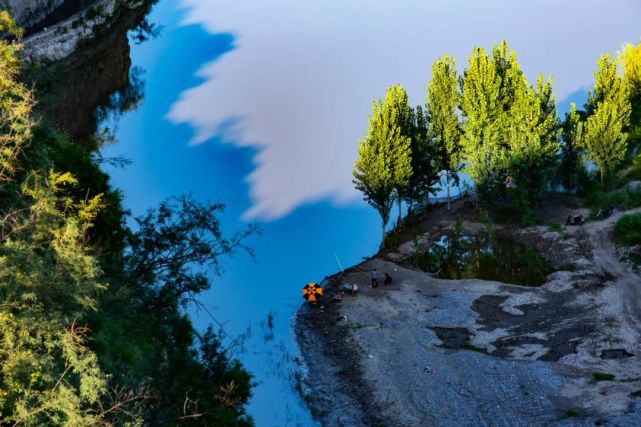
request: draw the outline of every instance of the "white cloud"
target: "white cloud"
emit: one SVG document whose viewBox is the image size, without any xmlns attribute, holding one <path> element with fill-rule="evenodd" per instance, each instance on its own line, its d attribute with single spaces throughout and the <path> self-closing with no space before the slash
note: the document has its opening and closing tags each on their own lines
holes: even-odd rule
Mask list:
<svg viewBox="0 0 641 427">
<path fill-rule="evenodd" d="M 231 32 L 236 36 L 235 49 L 198 71 L 205 82 L 183 93 L 167 115 L 173 122 L 191 124 L 195 133 L 193 143 L 201 143 L 222 132 L 234 145 L 258 147 L 254 170 L 248 177 L 252 205 L 244 217 L 267 220 L 280 218 L 302 204 L 323 199 L 343 203 L 358 197 L 350 180 L 358 140 L 365 132 L 372 99 L 383 96 L 387 85 L 400 83 L 407 89 L 414 104 L 422 103 L 431 63 L 446 51 L 458 58 L 460 68 L 473 45 L 488 46 L 507 38 L 531 80 L 539 72 L 555 76 L 555 91 L 560 98 L 591 84 L 593 67 L 600 52 L 618 49 L 623 42 L 638 40 L 641 32 L 638 26 L 641 4 L 635 0 L 610 1 L 606 8 L 601 0 L 543 1 L 435 1 L 331 0 L 315 1 L 283 0 L 263 1 L 181 0 L 186 12 L 185 24 L 200 24 L 210 33 Z"/>
</svg>

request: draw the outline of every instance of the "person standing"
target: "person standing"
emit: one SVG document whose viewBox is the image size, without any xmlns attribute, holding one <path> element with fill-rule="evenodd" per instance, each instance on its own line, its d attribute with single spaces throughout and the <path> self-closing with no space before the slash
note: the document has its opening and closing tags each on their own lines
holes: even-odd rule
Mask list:
<svg viewBox="0 0 641 427">
<path fill-rule="evenodd" d="M 377 275 L 377 271 L 375 267 L 374 269 L 372 269 L 370 274 L 371 278 L 371 287 L 375 288 L 376 287 L 378 286 Z"/>
</svg>

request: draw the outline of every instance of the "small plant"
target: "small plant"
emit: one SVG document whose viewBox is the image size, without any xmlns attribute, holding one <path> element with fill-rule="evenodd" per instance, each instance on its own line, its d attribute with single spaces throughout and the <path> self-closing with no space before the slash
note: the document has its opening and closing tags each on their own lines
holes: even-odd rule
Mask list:
<svg viewBox="0 0 641 427">
<path fill-rule="evenodd" d="M 556 223 L 555 223 L 548 225 L 548 231 L 551 232 L 561 232 L 563 228 L 560 224 Z"/>
<path fill-rule="evenodd" d="M 469 341 L 467 341 L 464 345 L 463 347 L 468 350 L 483 353 L 487 353 L 485 349 L 481 347 L 479 347 L 475 345 Z"/>
<path fill-rule="evenodd" d="M 384 243 L 383 248 L 389 251 L 394 251 L 398 250 L 398 249 L 401 244 L 401 235 L 399 230 L 395 229 L 385 235 Z"/>
<path fill-rule="evenodd" d="M 579 416 L 579 411 L 575 408 L 569 408 L 565 410 L 561 416 L 560 419 L 565 419 Z"/>
<path fill-rule="evenodd" d="M 631 215 L 623 215 L 616 223 L 614 229 L 614 240 L 618 245 L 631 246 L 641 244 L 641 214 L 633 214 Z"/>
<path fill-rule="evenodd" d="M 485 230 L 491 242 L 492 241 L 493 241 L 495 237 L 495 225 L 491 218 L 489 216 L 487 212 L 487 211 L 481 209 L 479 212 L 480 218 L 484 225 Z"/>
<path fill-rule="evenodd" d="M 614 375 L 606 373 L 600 371 L 596 371 L 592 373 L 593 380 L 596 382 L 603 381 L 612 381 L 615 379 Z"/>
</svg>

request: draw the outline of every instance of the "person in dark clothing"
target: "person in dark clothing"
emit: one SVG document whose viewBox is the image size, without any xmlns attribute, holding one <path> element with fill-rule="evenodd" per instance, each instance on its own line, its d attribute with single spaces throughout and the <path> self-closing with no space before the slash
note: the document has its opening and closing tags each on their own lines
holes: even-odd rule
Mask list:
<svg viewBox="0 0 641 427">
<path fill-rule="evenodd" d="M 393 280 L 391 276 L 387 273 L 385 273 L 384 278 L 384 284 L 387 285 L 391 284 Z"/>
<path fill-rule="evenodd" d="M 374 267 L 373 271 L 372 269 L 370 274 L 371 280 L 371 287 L 375 288 L 376 287 L 378 286 L 377 275 L 377 271 Z"/>
</svg>

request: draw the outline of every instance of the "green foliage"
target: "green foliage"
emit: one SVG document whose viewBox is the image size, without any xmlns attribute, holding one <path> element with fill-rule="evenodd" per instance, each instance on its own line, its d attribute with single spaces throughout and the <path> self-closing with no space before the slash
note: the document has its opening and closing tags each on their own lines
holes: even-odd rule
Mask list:
<svg viewBox="0 0 641 427">
<path fill-rule="evenodd" d="M 624 215 L 616 222 L 614 229 L 614 239 L 617 244 L 625 246 L 632 246 L 641 244 L 641 214 L 633 214 L 629 215 Z"/>
<path fill-rule="evenodd" d="M 641 42 L 635 45 L 627 44 L 623 47 L 621 55 L 623 70 L 623 77 L 627 88 L 629 92 L 629 99 L 631 107 L 631 116 L 629 132 L 630 136 L 630 145 L 632 149 L 640 146 L 641 142 Z"/>
<path fill-rule="evenodd" d="M 106 287 L 100 280 L 101 271 L 95 258 L 91 256 L 85 242 L 85 236 L 100 206 L 100 196 L 79 204 L 64 194 L 64 187 L 75 184 L 75 180 L 70 174 L 51 173 L 45 178 L 34 174 L 23 186 L 23 196 L 31 201 L 28 211 L 22 214 L 9 215 L 2 228 L 11 230 L 4 235 L 0 249 L 0 302 L 0 336 L 4 345 L 0 349 L 0 413 L 3 419 L 16 423 L 37 424 L 94 425 L 101 417 L 95 405 L 107 392 L 107 378 L 98 365 L 96 355 L 87 349 L 86 328 L 77 326 L 76 321 L 85 317 L 88 312 L 97 308 L 96 297 Z"/>
<path fill-rule="evenodd" d="M 17 166 L 16 160 L 22 148 L 29 139 L 33 123 L 30 114 L 33 103 L 32 95 L 23 84 L 19 83 L 17 77 L 20 71 L 20 63 L 18 57 L 21 46 L 18 42 L 21 36 L 21 32 L 9 15 L 7 11 L 0 11 L 0 32 L 4 35 L 0 40 L 0 178 L 0 182 L 10 180 L 14 173 Z"/>
<path fill-rule="evenodd" d="M 556 223 L 553 223 L 547 226 L 549 227 L 547 228 L 549 232 L 560 232 L 564 229 L 563 228 L 560 224 Z"/>
<path fill-rule="evenodd" d="M 469 57 L 462 81 L 462 96 L 461 109 L 463 117 L 461 144 L 467 172 L 476 183 L 479 194 L 487 197 L 505 195 L 511 187 L 520 190 L 514 200 L 520 203 L 519 209 L 527 213 L 530 205 L 539 200 L 549 181 L 555 164 L 558 147 L 556 113 L 550 78 L 545 80 L 539 75 L 535 88 L 529 85 L 517 62 L 515 53 L 509 50 L 507 43 L 503 42 L 493 48 L 492 58 L 481 48 L 476 48 Z"/>
<path fill-rule="evenodd" d="M 600 57 L 594 75 L 595 79 L 594 90 L 590 92 L 586 108 L 588 116 L 585 124 L 580 127 L 580 137 L 581 143 L 586 149 L 590 157 L 600 169 L 602 183 L 604 180 L 605 173 L 611 171 L 623 161 L 626 155 L 628 134 L 626 131 L 629 124 L 631 110 L 627 87 L 624 80 L 617 73 L 617 59 L 612 59 L 609 53 Z"/>
<path fill-rule="evenodd" d="M 592 373 L 592 377 L 595 382 L 604 381 L 612 381 L 616 378 L 611 374 L 598 371 L 596 371 Z"/>
<path fill-rule="evenodd" d="M 562 414 L 560 418 L 561 420 L 574 417 L 578 417 L 580 415 L 579 411 L 575 408 L 567 408 Z"/>
<path fill-rule="evenodd" d="M 415 113 L 410 106 L 408 97 L 406 91 L 399 85 L 388 87 L 384 103 L 385 108 L 396 113 L 396 117 L 395 121 L 399 128 L 401 137 L 406 138 L 410 141 L 408 153 L 411 153 L 415 131 Z M 410 180 L 412 175 L 411 162 L 411 157 L 407 157 L 409 164 L 404 164 L 396 161 L 393 165 L 394 170 L 393 175 L 397 183 L 395 187 L 395 194 L 398 205 L 398 223 L 400 223 L 401 217 L 401 208 L 402 200 L 411 198 L 413 191 Z M 406 170 L 409 170 L 409 176 L 404 176 Z"/>
<path fill-rule="evenodd" d="M 426 201 L 430 194 L 434 194 L 437 190 L 436 186 L 439 180 L 440 164 L 440 158 L 437 146 L 434 142 L 428 135 L 428 116 L 420 105 L 411 110 L 411 127 L 412 127 L 410 148 L 411 150 L 411 165 L 412 173 L 409 179 L 408 185 L 401 189 L 401 197 L 407 202 L 411 204 L 420 204 Z"/>
<path fill-rule="evenodd" d="M 494 223 L 487 212 L 486 210 L 480 209 L 479 213 L 481 221 L 484 225 L 485 231 L 488 236 L 490 241 L 494 241 L 496 234 L 496 228 Z"/>
<path fill-rule="evenodd" d="M 403 97 L 404 92 L 400 86 L 393 86 L 387 89 L 385 100 L 374 101 L 369 121 L 369 126 L 367 134 L 359 143 L 358 155 L 353 173 L 355 187 L 364 194 L 364 199 L 378 211 L 382 220 L 382 245 L 385 234 L 385 228 L 389 220 L 390 212 L 394 199 L 395 189 L 406 187 L 412 174 L 411 165 L 411 139 L 401 133 L 402 129 L 401 124 L 405 111 L 398 108 L 399 103 L 398 99 Z"/>
<path fill-rule="evenodd" d="M 580 136 L 581 121 L 580 114 L 577 112 L 575 103 L 571 103 L 570 112 L 566 114 L 562 126 L 562 130 L 561 161 L 559 170 L 561 175 L 561 179 L 563 184 L 566 188 L 571 190 L 575 188 L 578 182 L 579 176 L 582 175 L 583 167 L 581 142 L 579 138 Z"/>
<path fill-rule="evenodd" d="M 462 153 L 466 163 L 466 171 L 477 185 L 477 191 L 489 190 L 501 178 L 495 176 L 500 169 L 498 116 L 500 109 L 498 94 L 501 82 L 497 74 L 496 65 L 483 48 L 475 48 L 468 58 L 468 65 L 465 70 L 462 82 L 462 91 L 461 110 L 463 117 L 461 143 Z"/>
<path fill-rule="evenodd" d="M 626 184 L 631 181 L 641 181 L 641 155 L 637 155 L 637 156 L 633 158 L 630 165 L 626 168 L 620 171 L 617 181 L 617 186 L 620 187 Z"/>
<path fill-rule="evenodd" d="M 428 127 L 428 136 L 435 144 L 440 160 L 440 169 L 445 170 L 448 201 L 449 206 L 450 185 L 451 179 L 459 171 L 461 164 L 461 148 L 460 144 L 461 130 L 458 114 L 458 107 L 461 100 L 457 89 L 459 81 L 456 69 L 455 59 L 449 55 L 445 55 L 434 63 L 432 67 L 432 78 L 427 87 L 426 103 L 430 121 Z"/>
</svg>

